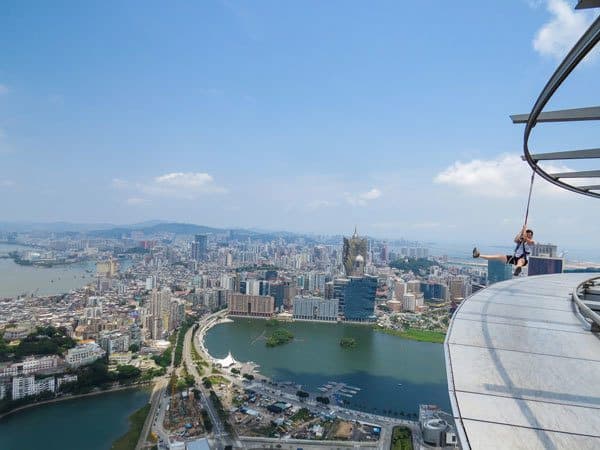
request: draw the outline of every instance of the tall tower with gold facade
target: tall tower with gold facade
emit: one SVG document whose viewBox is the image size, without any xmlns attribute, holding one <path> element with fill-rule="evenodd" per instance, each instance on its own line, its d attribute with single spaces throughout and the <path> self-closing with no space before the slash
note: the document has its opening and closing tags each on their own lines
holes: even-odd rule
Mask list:
<svg viewBox="0 0 600 450">
<path fill-rule="evenodd" d="M 355 231 L 351 238 L 343 237 L 343 263 L 346 276 L 363 276 L 366 262 L 367 260 L 367 239 L 359 237 L 355 226 Z"/>
</svg>

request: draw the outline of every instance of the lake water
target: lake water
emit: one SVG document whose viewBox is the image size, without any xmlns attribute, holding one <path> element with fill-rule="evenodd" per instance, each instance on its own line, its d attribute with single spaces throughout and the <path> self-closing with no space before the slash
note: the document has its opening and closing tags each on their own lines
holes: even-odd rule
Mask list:
<svg viewBox="0 0 600 450">
<path fill-rule="evenodd" d="M 81 450 L 108 450 L 113 442 L 129 429 L 128 416 L 149 402 L 150 390 L 133 389 L 39 406 L 10 415 L 0 420 L 0 450 Z"/>
<path fill-rule="evenodd" d="M 205 337 L 205 346 L 213 357 L 224 358 L 229 350 L 237 361 L 253 361 L 261 366 L 259 370 L 265 376 L 281 381 L 292 381 L 303 385 L 305 389 L 318 393 L 317 388 L 328 381 L 343 382 L 362 389 L 354 398 L 345 398 L 349 407 L 370 412 L 418 412 L 418 404 L 436 404 L 445 410 L 450 411 L 443 345 L 413 341 L 374 331 L 370 326 L 303 322 L 296 322 L 285 325 L 296 336 L 291 343 L 269 349 L 265 344 L 265 335 L 269 333 L 264 320 L 238 319 L 231 323 L 220 324 L 210 330 Z M 338 343 L 342 337 L 353 337 L 358 345 L 353 349 L 342 349 Z"/>
</svg>

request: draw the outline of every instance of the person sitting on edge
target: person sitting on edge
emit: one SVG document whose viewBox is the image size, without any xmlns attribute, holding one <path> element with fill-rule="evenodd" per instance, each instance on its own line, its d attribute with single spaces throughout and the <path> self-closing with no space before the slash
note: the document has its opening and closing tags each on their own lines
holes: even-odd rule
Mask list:
<svg viewBox="0 0 600 450">
<path fill-rule="evenodd" d="M 514 255 L 482 255 L 476 247 L 473 250 L 473 258 L 482 258 L 488 260 L 495 260 L 504 262 L 506 264 L 510 264 L 515 265 L 514 276 L 518 276 L 521 272 L 523 267 L 525 267 L 528 263 L 527 257 L 531 252 L 531 246 L 535 244 L 533 240 L 533 232 L 531 229 L 527 229 L 525 224 L 520 232 L 515 237 L 514 241 L 517 245 Z"/>
</svg>

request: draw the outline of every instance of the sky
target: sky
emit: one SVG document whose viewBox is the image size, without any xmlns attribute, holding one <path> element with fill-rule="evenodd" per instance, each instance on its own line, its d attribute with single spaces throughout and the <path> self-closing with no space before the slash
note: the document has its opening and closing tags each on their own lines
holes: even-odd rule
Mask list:
<svg viewBox="0 0 600 450">
<path fill-rule="evenodd" d="M 361 233 L 379 237 L 488 244 L 509 242 L 523 223 L 530 172 L 522 159 L 523 126 L 510 123 L 509 114 L 528 112 L 553 70 L 598 13 L 573 10 L 573 0 L 460 1 L 456 2 L 219 0 L 185 1 L 27 2 L 4 0 L 0 18 L 0 221 L 54 221 L 132 223 L 156 219 L 225 227 L 242 227 L 330 234 L 351 233 L 356 224 Z M 562 191 L 540 180 L 535 183 L 529 223 L 539 240 L 566 246 L 600 248 L 598 200 Z M 598 105 L 600 60 L 595 51 L 585 59 L 556 95 L 547 109 Z M 531 139 L 532 149 L 539 152 L 598 147 L 597 128 L 590 124 L 538 124 Z"/>
</svg>

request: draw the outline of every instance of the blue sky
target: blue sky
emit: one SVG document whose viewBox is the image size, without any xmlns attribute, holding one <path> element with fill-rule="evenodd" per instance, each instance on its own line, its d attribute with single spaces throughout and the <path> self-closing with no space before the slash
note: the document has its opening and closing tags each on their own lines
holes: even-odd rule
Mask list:
<svg viewBox="0 0 600 450">
<path fill-rule="evenodd" d="M 566 0 L 530 0 L 437 2 L 359 1 L 300 2 L 223 0 L 194 2 L 3 2 L 0 23 L 0 204 L 3 220 L 102 222 L 129 223 L 152 219 L 186 221 L 215 226 L 235 226 L 326 233 L 350 232 L 356 222 L 361 231 L 377 236 L 456 241 L 492 243 L 510 240 L 523 217 L 528 170 L 519 160 L 523 127 L 511 125 L 508 114 L 527 112 L 563 55 L 594 17 L 592 12 L 575 12 Z M 573 233 L 594 233 L 599 218 L 597 200 L 555 190 L 539 182 L 532 207 L 532 223 L 541 239 L 571 246 L 582 240 Z M 598 105 L 596 82 L 600 63 L 592 54 L 558 93 L 552 108 Z M 546 125 L 532 140 L 540 151 L 594 147 L 599 144 L 592 124 Z"/>
</svg>

